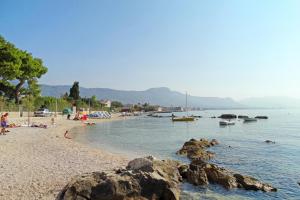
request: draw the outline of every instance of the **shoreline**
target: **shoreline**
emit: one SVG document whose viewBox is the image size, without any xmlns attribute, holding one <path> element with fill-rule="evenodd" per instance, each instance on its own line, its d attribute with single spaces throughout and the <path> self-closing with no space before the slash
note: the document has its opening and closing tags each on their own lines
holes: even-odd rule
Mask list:
<svg viewBox="0 0 300 200">
<path fill-rule="evenodd" d="M 55 118 L 56 125 L 51 127 L 51 118 L 32 118 L 32 122 L 48 124 L 48 129 L 27 127 L 9 128 L 10 132 L 4 136 L 0 135 L 0 199 L 55 199 L 64 186 L 75 176 L 84 173 L 94 171 L 106 171 L 125 166 L 129 160 L 125 155 L 117 155 L 103 149 L 93 148 L 72 139 L 68 139 L 64 138 L 64 132 L 83 125 L 80 121 L 68 120 L 61 116 Z M 91 122 L 101 123 L 120 119 L 116 115 L 110 119 L 100 120 L 102 119 L 88 120 Z M 11 123 L 22 124 L 27 118 L 13 118 L 9 120 Z"/>
</svg>

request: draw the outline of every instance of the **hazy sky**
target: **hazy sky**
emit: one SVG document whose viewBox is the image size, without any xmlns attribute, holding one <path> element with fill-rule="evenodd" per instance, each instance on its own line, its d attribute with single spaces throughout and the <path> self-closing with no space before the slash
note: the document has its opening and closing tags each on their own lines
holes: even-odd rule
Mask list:
<svg viewBox="0 0 300 200">
<path fill-rule="evenodd" d="M 255 96 L 283 96 L 300 97 L 300 1 L 276 0 L 213 1 L 151 0 L 111 0 L 80 0 L 26 0 L 22 1 L 6 0 L 0 0 L 0 34 L 20 48 L 30 51 L 35 56 L 42 58 L 49 69 L 49 73 L 41 79 L 41 83 L 54 84 L 70 84 L 77 79 L 83 87 L 102 87 L 118 89 L 139 90 L 163 86 L 183 92 L 187 90 L 191 95 L 208 96 L 231 97 L 238 99 Z"/>
</svg>

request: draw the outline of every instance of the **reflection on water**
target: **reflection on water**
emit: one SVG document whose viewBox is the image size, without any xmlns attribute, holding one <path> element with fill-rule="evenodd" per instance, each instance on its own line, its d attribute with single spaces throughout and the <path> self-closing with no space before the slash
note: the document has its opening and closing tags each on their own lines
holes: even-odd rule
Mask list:
<svg viewBox="0 0 300 200">
<path fill-rule="evenodd" d="M 80 128 L 76 132 L 75 136 L 76 140 L 83 142 L 94 147 L 104 148 L 116 153 L 124 153 L 133 157 L 147 155 L 151 154 L 159 158 L 167 158 L 178 159 L 186 162 L 186 159 L 178 156 L 175 153 L 183 144 L 186 141 L 192 138 L 202 138 L 215 139 L 219 140 L 221 144 L 210 149 L 212 151 L 216 153 L 216 158 L 211 161 L 229 169 L 253 176 L 271 184 L 280 190 L 276 193 L 268 193 L 238 190 L 227 190 L 215 185 L 211 185 L 205 188 L 195 187 L 185 184 L 182 186 L 184 191 L 182 198 L 187 199 L 294 199 L 300 199 L 300 188 L 297 184 L 300 179 L 300 110 L 234 110 L 220 111 L 215 111 L 203 111 L 192 113 L 195 115 L 200 115 L 204 117 L 191 123 L 179 122 L 176 123 L 167 118 L 158 118 L 142 117 L 131 119 L 97 124 L 93 127 Z M 269 115 L 269 119 L 251 123 L 245 123 L 241 120 L 236 120 L 236 125 L 227 127 L 220 127 L 218 123 L 220 119 L 212 119 L 211 116 L 217 116 L 223 113 L 227 113 L 242 114 L 251 116 L 262 115 Z M 274 144 L 267 144 L 263 142 L 266 140 L 271 140 L 277 142 Z"/>
</svg>

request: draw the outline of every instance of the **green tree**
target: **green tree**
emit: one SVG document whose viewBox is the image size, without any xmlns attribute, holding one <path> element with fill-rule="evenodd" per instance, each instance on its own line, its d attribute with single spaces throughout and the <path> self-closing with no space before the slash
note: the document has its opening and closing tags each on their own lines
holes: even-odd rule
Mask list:
<svg viewBox="0 0 300 200">
<path fill-rule="evenodd" d="M 0 35 L 0 73 L 1 81 L 13 80 L 14 79 L 20 74 L 19 69 L 22 63 L 21 56 L 21 51 L 17 49 L 14 45 L 8 42 Z"/>
<path fill-rule="evenodd" d="M 111 107 L 114 108 L 119 108 L 123 107 L 123 104 L 121 102 L 117 101 L 112 101 L 111 103 Z"/>
<path fill-rule="evenodd" d="M 98 101 L 96 96 L 94 94 L 90 99 L 90 104 L 93 109 L 97 109 L 101 108 L 101 105 L 99 101 Z"/>
<path fill-rule="evenodd" d="M 41 90 L 38 84 L 36 79 L 31 79 L 33 80 L 29 80 L 28 83 L 28 87 L 26 91 L 27 94 L 30 94 L 34 96 L 35 97 L 37 97 L 41 95 Z"/>
<path fill-rule="evenodd" d="M 35 92 L 38 86 L 36 83 L 38 78 L 39 78 L 47 72 L 47 68 L 43 64 L 42 60 L 38 58 L 34 58 L 30 53 L 21 50 L 17 48 L 12 44 L 8 42 L 2 37 L 0 35 L 0 90 L 5 93 L 5 95 L 11 98 L 13 97 L 16 103 L 19 103 L 20 95 L 26 93 L 26 89 L 22 87 L 27 81 L 28 85 L 34 84 Z M 11 81 L 17 81 L 16 85 L 12 84 Z M 33 88 L 31 88 L 33 93 Z"/>
<path fill-rule="evenodd" d="M 16 78 L 18 81 L 17 85 L 15 87 L 14 91 L 14 95 L 16 103 L 19 103 L 19 99 L 23 85 L 27 82 L 31 91 L 33 94 L 31 95 L 36 95 L 39 93 L 38 90 L 37 79 L 39 78 L 47 72 L 47 69 L 43 64 L 42 60 L 38 58 L 33 58 L 31 54 L 26 52 L 27 51 L 22 51 L 22 63 L 20 67 L 19 74 Z"/>
<path fill-rule="evenodd" d="M 70 97 L 74 100 L 76 101 L 80 99 L 79 83 L 79 82 L 76 81 L 72 84 L 74 85 L 70 88 L 70 92 L 69 97 Z"/>
<path fill-rule="evenodd" d="M 8 81 L 12 80 L 16 79 L 16 78 L 20 73 L 20 68 L 22 60 L 21 59 L 21 52 L 12 44 L 8 42 L 1 36 L 0 37 L 0 87 L 0 91 L 9 97 L 13 97 L 13 85 Z"/>
<path fill-rule="evenodd" d="M 31 95 L 27 95 L 29 96 L 24 97 L 22 101 L 23 106 L 28 110 L 26 111 L 33 111 L 34 109 L 34 101 L 35 101 L 33 97 Z"/>
</svg>

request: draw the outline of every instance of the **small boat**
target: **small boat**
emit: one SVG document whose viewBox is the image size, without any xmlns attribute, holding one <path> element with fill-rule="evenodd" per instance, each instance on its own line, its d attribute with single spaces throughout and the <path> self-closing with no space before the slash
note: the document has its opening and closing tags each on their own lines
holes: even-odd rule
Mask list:
<svg viewBox="0 0 300 200">
<path fill-rule="evenodd" d="M 233 121 L 223 120 L 219 122 L 220 127 L 221 126 L 234 125 L 235 125 L 235 122 Z"/>
<path fill-rule="evenodd" d="M 184 122 L 195 121 L 195 118 L 193 117 L 176 117 L 172 118 L 172 121 L 175 122 Z"/>
<path fill-rule="evenodd" d="M 244 123 L 253 122 L 257 122 L 257 119 L 255 118 L 245 118 L 244 121 Z"/>
</svg>

